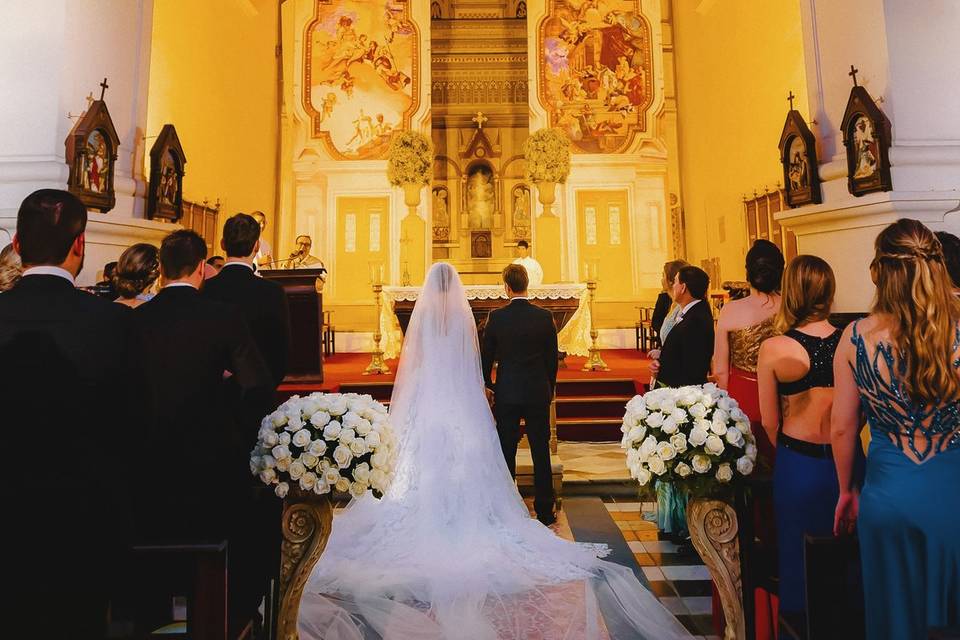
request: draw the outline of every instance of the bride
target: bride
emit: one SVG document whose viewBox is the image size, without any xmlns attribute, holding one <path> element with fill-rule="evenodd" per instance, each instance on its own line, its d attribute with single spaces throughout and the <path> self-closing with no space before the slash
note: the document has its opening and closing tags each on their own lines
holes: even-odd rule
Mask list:
<svg viewBox="0 0 960 640">
<path fill-rule="evenodd" d="M 440 262 L 431 268 L 410 320 L 390 406 L 391 421 L 398 435 L 399 447 L 395 479 L 380 501 L 369 494 L 352 502 L 335 520 L 327 547 L 308 580 L 301 603 L 298 629 L 303 640 L 421 640 L 632 639 L 665 640 L 691 636 L 626 567 L 598 559 L 606 547 L 565 541 L 529 515 L 505 464 L 492 415 L 484 394 L 475 323 L 456 269 Z"/>
</svg>

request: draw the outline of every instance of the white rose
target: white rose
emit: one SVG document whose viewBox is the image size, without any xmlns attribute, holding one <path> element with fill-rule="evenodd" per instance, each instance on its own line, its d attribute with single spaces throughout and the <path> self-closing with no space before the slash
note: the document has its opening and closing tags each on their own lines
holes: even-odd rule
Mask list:
<svg viewBox="0 0 960 640">
<path fill-rule="evenodd" d="M 631 428 L 627 435 L 627 441 L 632 443 L 633 442 L 641 442 L 646 434 L 646 428 L 642 426 L 636 426 Z"/>
<path fill-rule="evenodd" d="M 311 432 L 307 429 L 301 429 L 294 434 L 292 438 L 292 444 L 301 448 L 305 448 L 311 443 Z"/>
<path fill-rule="evenodd" d="M 306 449 L 310 454 L 318 457 L 322 456 L 326 453 L 327 449 L 327 443 L 323 440 L 313 440 Z"/>
<path fill-rule="evenodd" d="M 340 469 L 348 467 L 352 461 L 353 455 L 351 451 L 348 447 L 341 444 L 337 446 L 333 453 L 333 458 Z"/>
<path fill-rule="evenodd" d="M 280 445 L 287 446 L 291 443 L 292 438 L 290 433 L 286 431 L 278 434 L 278 441 Z"/>
<path fill-rule="evenodd" d="M 702 403 L 698 402 L 689 407 L 689 414 L 697 418 L 704 418 L 708 412 L 706 407 Z"/>
<path fill-rule="evenodd" d="M 315 427 L 320 428 L 324 427 L 330 420 L 330 414 L 324 411 L 319 410 L 314 413 L 310 416 L 310 421 Z"/>
<path fill-rule="evenodd" d="M 745 448 L 745 456 L 752 461 L 756 460 L 758 450 L 755 444 L 747 444 Z"/>
<path fill-rule="evenodd" d="M 301 461 L 297 460 L 290 463 L 289 468 L 289 474 L 292 480 L 299 480 L 306 472 L 306 467 Z"/>
<path fill-rule="evenodd" d="M 743 475 L 747 475 L 751 474 L 754 468 L 754 462 L 748 456 L 742 456 L 736 461 L 737 471 Z"/>
<path fill-rule="evenodd" d="M 670 416 L 672 417 L 677 424 L 681 424 L 687 421 L 689 418 L 688 412 L 683 409 L 678 407 L 678 408 L 671 412 Z"/>
<path fill-rule="evenodd" d="M 711 429 L 712 424 L 709 420 L 703 419 L 698 419 L 694 421 L 694 428 L 698 428 L 704 431 L 709 432 Z"/>
<path fill-rule="evenodd" d="M 323 438 L 329 441 L 337 440 L 341 432 L 342 428 L 340 422 L 332 419 L 325 427 L 323 431 Z"/>
<path fill-rule="evenodd" d="M 699 402 L 709 409 L 715 406 L 717 399 L 713 394 L 707 393 L 702 393 L 699 398 Z"/>
<path fill-rule="evenodd" d="M 351 484 L 349 480 L 343 477 L 341 477 L 338 481 L 335 486 L 336 489 L 341 492 L 345 492 L 349 491 Z"/>
<path fill-rule="evenodd" d="M 718 466 L 716 474 L 717 480 L 725 483 L 730 481 L 733 477 L 733 471 L 728 463 L 723 463 Z"/>
<path fill-rule="evenodd" d="M 689 443 L 694 446 L 699 446 L 704 445 L 709 435 L 709 432 L 698 427 L 691 430 L 689 437 Z"/>
<path fill-rule="evenodd" d="M 388 475 L 380 469 L 374 468 L 370 475 L 369 481 L 371 486 L 379 491 L 383 491 L 386 487 Z"/>
<path fill-rule="evenodd" d="M 650 411 L 655 411 L 659 409 L 660 403 L 660 389 L 646 393 L 643 398 L 646 408 Z"/>
<path fill-rule="evenodd" d="M 261 469 L 262 461 L 262 456 L 251 456 L 249 463 L 249 468 L 252 475 L 257 475 Z"/>
<path fill-rule="evenodd" d="M 331 468 L 324 471 L 323 478 L 324 482 L 329 485 L 336 485 L 341 478 L 341 476 L 338 469 Z"/>
<path fill-rule="evenodd" d="M 276 461 L 276 471 L 281 472 L 288 472 L 290 463 L 292 462 L 292 458 L 283 458 Z"/>
<path fill-rule="evenodd" d="M 368 449 L 373 450 L 381 445 L 381 438 L 379 433 L 375 432 L 371 432 L 366 434 L 365 441 Z"/>
<path fill-rule="evenodd" d="M 286 482 L 281 482 L 276 485 L 274 490 L 277 497 L 282 498 L 286 497 L 289 491 L 289 484 Z"/>
<path fill-rule="evenodd" d="M 270 417 L 275 427 L 281 427 L 286 424 L 287 420 L 286 414 L 279 410 L 273 412 Z"/>
<path fill-rule="evenodd" d="M 657 412 L 655 412 L 646 417 L 646 422 L 649 427 L 655 428 L 659 428 L 662 424 L 664 420 L 664 414 Z"/>
<path fill-rule="evenodd" d="M 751 432 L 751 429 L 749 421 L 736 421 L 736 427 L 742 434 L 746 435 Z"/>
<path fill-rule="evenodd" d="M 317 476 L 312 472 L 306 472 L 299 480 L 299 485 L 301 489 L 305 491 L 309 491 L 313 489 L 317 482 Z"/>
<path fill-rule="evenodd" d="M 692 458 L 692 466 L 694 471 L 700 474 L 705 474 L 711 469 L 712 463 L 708 456 L 697 454 Z"/>
<path fill-rule="evenodd" d="M 677 404 L 683 406 L 689 407 L 698 401 L 700 393 L 699 395 L 694 388 L 684 388 L 679 395 Z"/>
<path fill-rule="evenodd" d="M 350 450 L 354 456 L 359 456 L 363 455 L 368 452 L 368 448 L 366 442 L 363 438 L 354 438 L 349 445 Z"/>
<path fill-rule="evenodd" d="M 659 458 L 665 462 L 675 458 L 677 454 L 676 448 L 669 442 L 660 442 L 657 448 L 657 454 Z"/>
<path fill-rule="evenodd" d="M 326 494 L 330 492 L 330 484 L 327 483 L 323 477 L 319 477 L 315 485 L 313 490 L 315 494 L 320 495 Z"/>
<path fill-rule="evenodd" d="M 371 470 L 368 463 L 364 462 L 356 466 L 353 471 L 353 476 L 354 480 L 359 482 L 368 483 L 370 478 Z"/>
<path fill-rule="evenodd" d="M 303 421 L 298 412 L 294 415 L 288 415 L 288 420 L 286 425 L 285 430 L 292 433 L 300 430 L 303 426 Z"/>
<path fill-rule="evenodd" d="M 668 435 L 675 433 L 678 431 L 677 421 L 674 419 L 673 415 L 666 417 L 661 427 L 662 432 Z"/>
<path fill-rule="evenodd" d="M 261 469 L 274 468 L 276 465 L 276 460 L 271 454 L 266 454 L 261 457 Z"/>
<path fill-rule="evenodd" d="M 353 482 L 349 487 L 349 492 L 353 498 L 360 498 L 366 493 L 367 487 L 364 483 Z"/>
<path fill-rule="evenodd" d="M 726 439 L 729 444 L 739 447 L 743 447 L 744 441 L 743 434 L 737 429 L 732 427 L 727 429 L 726 435 Z"/>
<path fill-rule="evenodd" d="M 263 483 L 268 485 L 276 482 L 277 478 L 277 474 L 275 470 L 271 468 L 267 468 L 260 472 L 260 478 Z"/>
<path fill-rule="evenodd" d="M 300 455 L 300 460 L 306 468 L 311 469 L 316 467 L 319 462 L 319 457 L 308 452 L 305 452 Z"/>
<path fill-rule="evenodd" d="M 347 402 L 344 398 L 340 397 L 330 401 L 329 412 L 332 416 L 340 416 L 346 413 L 348 408 L 347 406 Z"/>
<path fill-rule="evenodd" d="M 732 419 L 737 422 L 748 422 L 749 424 L 749 419 L 743 411 L 738 407 L 733 407 L 729 412 Z"/>
<path fill-rule="evenodd" d="M 729 412 L 735 405 L 734 401 L 728 396 L 724 396 L 717 399 L 717 406 L 721 409 Z"/>
<path fill-rule="evenodd" d="M 726 424 L 729 420 L 729 413 L 722 409 L 717 408 L 714 412 L 711 419 L 715 422 L 720 422 Z"/>
<path fill-rule="evenodd" d="M 647 485 L 651 481 L 652 475 L 650 471 L 643 468 L 638 468 L 635 473 L 634 476 L 640 485 L 643 486 Z"/>
<path fill-rule="evenodd" d="M 727 426 L 726 421 L 721 422 L 714 419 L 711 423 L 710 430 L 715 434 L 721 436 L 725 435 L 727 431 Z"/>
<path fill-rule="evenodd" d="M 353 411 L 349 411 L 343 415 L 341 421 L 344 427 L 352 428 L 359 424 L 362 419 L 358 414 Z"/>
<path fill-rule="evenodd" d="M 681 477 L 685 478 L 689 476 L 693 472 L 690 466 L 684 462 L 678 462 L 674 468 L 674 472 Z"/>
<path fill-rule="evenodd" d="M 675 402 L 675 398 L 668 398 L 661 402 L 660 410 L 665 416 L 671 414 L 678 409 Z"/>
<path fill-rule="evenodd" d="M 713 395 L 716 394 L 725 394 L 726 392 L 719 389 L 716 384 L 711 382 L 707 382 L 700 387 L 702 392 Z"/>
<path fill-rule="evenodd" d="M 291 458 L 291 453 L 289 449 L 286 445 L 278 445 L 272 448 L 271 452 L 274 458 L 279 461 Z"/>
<path fill-rule="evenodd" d="M 653 454 L 656 450 L 658 440 L 654 436 L 650 435 L 643 442 L 640 447 L 640 452 L 643 457 L 648 457 Z"/>
<path fill-rule="evenodd" d="M 667 470 L 666 466 L 663 460 L 658 456 L 654 455 L 649 458 L 648 462 L 648 466 L 651 472 L 657 475 L 663 475 Z"/>
<path fill-rule="evenodd" d="M 371 456 L 370 463 L 373 468 L 384 468 L 388 463 L 388 456 L 386 452 L 381 450 L 382 451 L 378 451 Z"/>
<path fill-rule="evenodd" d="M 637 414 L 646 411 L 646 404 L 643 396 L 639 395 L 635 395 L 626 405 L 626 411 L 632 413 Z"/>
<path fill-rule="evenodd" d="M 708 453 L 715 455 L 720 455 L 724 450 L 724 442 L 719 436 L 711 434 L 707 439 L 705 444 L 705 448 Z"/>
<path fill-rule="evenodd" d="M 687 449 L 687 437 L 682 433 L 678 433 L 671 436 L 670 441 L 677 453 L 684 453 Z"/>
<path fill-rule="evenodd" d="M 260 441 L 264 447 L 271 448 L 279 443 L 279 437 L 277 433 L 273 431 L 263 432 L 260 436 Z"/>
<path fill-rule="evenodd" d="M 341 431 L 339 436 L 339 440 L 341 444 L 348 445 L 353 442 L 356 437 L 356 432 L 351 428 L 344 427 Z"/>
<path fill-rule="evenodd" d="M 374 429 L 372 424 L 369 420 L 363 419 L 355 426 L 356 433 L 361 436 L 366 436 Z"/>
</svg>

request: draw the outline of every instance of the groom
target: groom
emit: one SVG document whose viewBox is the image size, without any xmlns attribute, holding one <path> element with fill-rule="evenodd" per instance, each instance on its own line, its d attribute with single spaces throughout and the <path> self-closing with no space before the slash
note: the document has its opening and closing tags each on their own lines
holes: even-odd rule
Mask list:
<svg viewBox="0 0 960 640">
<path fill-rule="evenodd" d="M 534 505 L 538 520 L 547 526 L 555 522 L 549 439 L 549 416 L 556 383 L 558 364 L 557 333 L 551 312 L 530 303 L 527 298 L 528 276 L 524 266 L 512 264 L 505 268 L 502 275 L 506 293 L 510 300 L 507 306 L 490 313 L 483 333 L 482 362 L 488 397 L 495 397 L 494 411 L 501 445 L 511 476 L 516 476 L 516 457 L 520 436 L 520 419 L 525 421 L 534 469 L 535 500 Z M 491 378 L 494 362 L 498 364 L 496 382 Z"/>
</svg>

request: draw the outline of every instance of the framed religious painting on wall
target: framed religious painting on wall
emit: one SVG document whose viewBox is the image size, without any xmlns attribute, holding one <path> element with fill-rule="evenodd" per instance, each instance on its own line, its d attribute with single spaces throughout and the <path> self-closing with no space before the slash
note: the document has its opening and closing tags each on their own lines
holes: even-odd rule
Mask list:
<svg viewBox="0 0 960 640">
<path fill-rule="evenodd" d="M 783 170 L 787 206 L 794 207 L 811 204 L 818 204 L 822 202 L 816 150 L 816 139 L 798 110 L 791 109 L 788 113 L 783 127 L 779 144 L 780 159 Z"/>
<path fill-rule="evenodd" d="M 182 181 L 186 159 L 174 125 L 168 123 L 164 125 L 150 152 L 151 166 L 148 190 L 147 217 L 151 219 L 159 219 L 177 223 L 183 215 L 183 204 Z"/>
<path fill-rule="evenodd" d="M 81 115 L 71 130 L 65 142 L 65 161 L 69 168 L 68 191 L 77 196 L 86 207 L 106 213 L 115 206 L 114 177 L 117 152 L 120 141 L 105 103 L 102 99 L 91 101 L 89 108 Z"/>
<path fill-rule="evenodd" d="M 848 171 L 848 190 L 853 196 L 860 196 L 877 191 L 888 191 L 892 189 L 889 155 L 889 149 L 891 142 L 891 123 L 885 115 L 877 106 L 864 87 L 855 84 L 851 91 L 842 122 L 843 141 L 846 148 Z"/>
</svg>

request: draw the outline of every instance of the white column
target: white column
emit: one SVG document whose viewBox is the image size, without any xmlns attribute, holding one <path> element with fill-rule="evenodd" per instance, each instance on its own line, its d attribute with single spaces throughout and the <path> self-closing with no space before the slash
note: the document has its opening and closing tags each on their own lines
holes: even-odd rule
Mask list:
<svg viewBox="0 0 960 640">
<path fill-rule="evenodd" d="M 105 262 L 115 259 L 126 246 L 139 241 L 157 242 L 173 226 L 144 220 L 145 184 L 143 159 L 153 2 L 149 0 L 126 0 L 120 3 L 98 0 L 33 0 L 29 2 L 6 2 L 0 5 L 0 84 L 4 89 L 4 98 L 0 103 L 0 221 L 0 227 L 12 235 L 16 213 L 23 198 L 38 188 L 66 188 L 68 175 L 64 142 L 74 122 L 67 115 L 79 115 L 87 106 L 86 95 L 100 96 L 100 84 L 105 76 L 109 85 L 105 98 L 120 139 L 115 177 L 116 207 L 106 214 L 91 210 L 87 234 L 87 267 L 80 275 L 80 284 L 92 283 Z M 0 243 L 6 243 L 6 234 L 0 233 Z"/>
<path fill-rule="evenodd" d="M 960 124 L 954 113 L 960 97 L 960 68 L 946 62 L 960 57 L 960 42 L 953 35 L 960 24 L 960 5 L 948 0 L 911 3 L 900 0 L 801 0 L 809 104 L 804 113 L 817 137 L 824 203 L 786 211 L 776 217 L 797 233 L 800 252 L 818 254 L 832 264 L 838 279 L 836 311 L 866 311 L 874 291 L 867 268 L 873 255 L 873 238 L 884 226 L 901 217 L 916 218 L 936 229 L 960 230 L 960 218 L 946 215 L 960 206 Z M 846 156 L 840 127 L 852 83 L 849 73 L 851 64 L 858 68 L 857 78 L 892 122 L 891 158 L 893 191 L 855 197 L 848 193 Z"/>
</svg>

